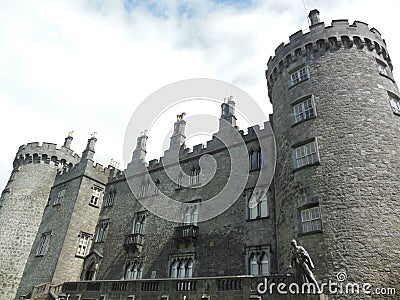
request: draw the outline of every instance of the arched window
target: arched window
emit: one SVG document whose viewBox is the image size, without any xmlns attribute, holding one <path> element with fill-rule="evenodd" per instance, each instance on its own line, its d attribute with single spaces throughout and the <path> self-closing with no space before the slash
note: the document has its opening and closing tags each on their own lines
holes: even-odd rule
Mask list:
<svg viewBox="0 0 400 300">
<path fill-rule="evenodd" d="M 191 224 L 196 225 L 197 225 L 198 215 L 199 211 L 198 204 L 194 204 L 193 208 L 192 206 L 191 220 Z"/>
<path fill-rule="evenodd" d="M 178 274 L 178 278 L 185 278 L 186 273 L 186 269 L 185 262 L 184 260 L 181 260 L 179 265 Z"/>
<path fill-rule="evenodd" d="M 187 264 L 186 278 L 192 278 L 193 268 L 193 260 L 190 258 Z"/>
<path fill-rule="evenodd" d="M 184 224 L 187 225 L 191 224 L 191 207 L 189 206 L 187 206 L 184 213 Z"/>
<path fill-rule="evenodd" d="M 104 202 L 104 207 L 106 207 L 113 206 L 116 194 L 116 192 L 113 188 L 112 190 L 109 190 L 107 194 L 106 198 Z"/>
<path fill-rule="evenodd" d="M 256 219 L 260 218 L 267 217 L 269 213 L 268 210 L 268 200 L 267 193 L 265 190 L 259 189 L 249 189 L 245 191 L 246 202 L 247 204 L 247 218 L 251 220 L 252 219 Z"/>
<path fill-rule="evenodd" d="M 199 184 L 200 180 L 200 168 L 197 164 L 197 166 L 193 166 L 190 171 L 190 185 L 192 186 L 198 184 Z"/>
<path fill-rule="evenodd" d="M 177 258 L 173 258 L 170 269 L 170 277 L 173 278 L 192 278 L 193 276 L 194 257 L 179 257 Z"/>
<path fill-rule="evenodd" d="M 144 234 L 144 228 L 146 217 L 145 213 L 141 212 L 135 214 L 133 225 L 133 234 Z"/>
<path fill-rule="evenodd" d="M 185 207 L 183 215 L 183 223 L 184 225 L 188 225 L 192 224 L 193 225 L 197 225 L 199 210 L 199 203 L 187 203 L 189 204 L 185 204 L 184 203 Z"/>
<path fill-rule="evenodd" d="M 257 170 L 261 168 L 263 164 L 263 156 L 261 150 L 262 149 L 251 149 L 249 152 L 249 165 L 250 171 L 255 170 Z"/>
<path fill-rule="evenodd" d="M 91 280 L 95 280 L 96 270 L 96 263 L 94 262 L 92 262 L 87 269 L 84 276 L 84 280 L 88 280 L 87 281 Z"/>
<path fill-rule="evenodd" d="M 248 268 L 249 274 L 254 276 L 261 275 L 267 275 L 270 273 L 269 262 L 269 250 L 265 248 L 261 248 L 261 246 L 257 247 L 253 247 L 247 250 L 248 264 L 249 262 Z"/>
<path fill-rule="evenodd" d="M 249 262 L 250 275 L 259 275 L 259 268 L 256 254 L 254 253 L 252 253 L 250 257 Z"/>
<path fill-rule="evenodd" d="M 139 197 L 142 198 L 146 197 L 148 196 L 150 184 L 149 181 L 143 181 L 141 185 L 140 184 Z"/>
<path fill-rule="evenodd" d="M 178 260 L 174 260 L 171 266 L 171 278 L 177 278 L 178 276 L 178 268 L 179 262 Z"/>
<path fill-rule="evenodd" d="M 143 274 L 143 262 L 141 262 L 138 264 L 137 271 L 137 279 L 141 279 Z"/>
<path fill-rule="evenodd" d="M 133 277 L 133 273 L 134 263 L 133 261 L 129 261 L 126 263 L 125 270 L 124 279 L 132 279 Z"/>
<path fill-rule="evenodd" d="M 127 280 L 131 280 L 140 279 L 142 278 L 143 270 L 143 262 L 138 260 L 128 260 L 127 262 L 126 260 L 125 266 L 124 279 Z"/>
<path fill-rule="evenodd" d="M 159 194 L 160 184 L 160 180 L 157 178 L 155 182 L 154 189 L 154 195 L 158 195 Z"/>
<path fill-rule="evenodd" d="M 179 174 L 177 178 L 177 188 L 180 189 L 182 188 L 182 176 L 183 178 L 182 174 Z"/>
<path fill-rule="evenodd" d="M 265 252 L 263 250 L 260 260 L 260 274 L 265 275 L 269 274 L 269 258 Z"/>
</svg>

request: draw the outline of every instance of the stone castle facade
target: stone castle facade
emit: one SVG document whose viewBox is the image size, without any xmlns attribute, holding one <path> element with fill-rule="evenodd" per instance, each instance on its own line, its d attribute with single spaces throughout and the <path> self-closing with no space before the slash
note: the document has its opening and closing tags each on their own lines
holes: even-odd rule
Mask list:
<svg viewBox="0 0 400 300">
<path fill-rule="evenodd" d="M 295 239 L 308 250 L 316 266 L 314 273 L 320 283 L 335 279 L 338 272 L 346 273 L 348 283 L 369 283 L 375 287 L 392 287 L 400 291 L 400 253 L 396 246 L 400 236 L 399 180 L 400 94 L 392 74 L 393 67 L 384 41 L 377 30 L 357 21 L 351 25 L 345 20 L 333 21 L 331 27 L 320 22 L 318 10 L 310 13 L 311 24 L 309 33 L 297 32 L 290 37 L 290 43 L 280 45 L 268 62 L 266 74 L 269 96 L 274 112 L 263 127 L 251 127 L 246 134 L 236 128 L 233 100 L 222 104 L 220 128 L 206 147 L 199 145 L 190 150 L 185 148 L 185 120 L 178 119 L 165 157 L 145 164 L 147 135 L 140 135 L 126 171 L 119 171 L 115 164 L 105 167 L 94 163 L 96 136 L 92 136 L 81 156 L 71 150 L 72 135 L 67 136 L 61 149 L 50 143 L 30 143 L 19 148 L 13 164 L 13 171 L 0 199 L 0 299 L 28 298 L 33 299 L 256 299 L 289 299 L 287 295 L 260 295 L 255 287 L 267 277 L 269 283 L 293 283 L 293 270 L 289 268 L 291 251 L 290 240 Z M 229 135 L 232 130 L 240 134 L 249 157 L 235 168 L 248 170 L 247 181 L 232 205 L 220 215 L 204 222 L 199 222 L 205 202 L 218 194 L 227 183 L 231 170 L 231 149 L 220 142 L 218 136 Z M 142 206 L 144 200 L 159 202 L 163 194 L 182 203 L 181 222 L 167 221 Z M 217 171 L 210 182 L 203 184 L 201 158 L 206 154 L 212 155 L 217 165 Z M 167 171 L 173 166 L 165 162 L 168 153 L 176 153 L 183 173 L 176 173 L 173 180 Z M 147 178 L 139 172 L 132 175 L 137 191 L 133 194 L 128 170 L 147 170 Z M 276 165 L 273 181 L 263 171 L 272 165 L 276 153 Z M 328 299 L 355 299 L 354 295 L 322 295 Z M 277 148 L 271 145 L 272 128 Z"/>
</svg>

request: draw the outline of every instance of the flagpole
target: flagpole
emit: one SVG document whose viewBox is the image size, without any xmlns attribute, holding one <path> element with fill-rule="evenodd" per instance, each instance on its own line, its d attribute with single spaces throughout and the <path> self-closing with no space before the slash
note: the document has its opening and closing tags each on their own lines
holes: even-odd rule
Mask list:
<svg viewBox="0 0 400 300">
<path fill-rule="evenodd" d="M 308 17 L 308 13 L 309 13 L 308 7 L 306 1 L 307 0 L 303 0 L 304 7 L 306 15 L 307 22 L 310 27 L 310 24 L 311 26 L 310 21 Z"/>
</svg>

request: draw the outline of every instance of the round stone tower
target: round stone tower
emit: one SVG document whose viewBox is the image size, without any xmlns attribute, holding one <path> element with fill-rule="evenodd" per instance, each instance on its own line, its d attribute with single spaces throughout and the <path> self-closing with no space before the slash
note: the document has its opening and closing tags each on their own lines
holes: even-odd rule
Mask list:
<svg viewBox="0 0 400 300">
<path fill-rule="evenodd" d="M 292 35 L 288 44 L 281 44 L 275 51 L 275 56 L 270 58 L 266 72 L 270 100 L 273 105 L 273 124 L 277 146 L 277 165 L 275 179 L 278 246 L 280 273 L 290 272 L 290 240 L 295 239 L 308 251 L 315 264 L 315 272 L 318 282 L 326 282 L 330 279 L 339 282 L 335 275 L 347 276 L 344 282 L 369 283 L 374 287 L 396 287 L 400 291 L 400 253 L 397 245 L 400 238 L 400 186 L 399 182 L 400 162 L 400 95 L 392 74 L 392 65 L 385 42 L 377 30 L 358 20 L 351 25 L 345 20 L 335 20 L 330 27 L 319 21 L 319 12 L 315 10 L 310 12 L 311 25 L 309 33 L 297 32 Z"/>
<path fill-rule="evenodd" d="M 0 198 L 0 292 L 0 299 L 14 299 L 27 260 L 41 221 L 43 212 L 48 202 L 50 190 L 54 182 L 57 172 L 70 167 L 79 161 L 79 157 L 70 148 L 72 133 L 65 140 L 64 146 L 56 150 L 56 144 L 46 143 L 29 143 L 20 147 L 13 163 L 13 170 L 10 178 Z"/>
</svg>

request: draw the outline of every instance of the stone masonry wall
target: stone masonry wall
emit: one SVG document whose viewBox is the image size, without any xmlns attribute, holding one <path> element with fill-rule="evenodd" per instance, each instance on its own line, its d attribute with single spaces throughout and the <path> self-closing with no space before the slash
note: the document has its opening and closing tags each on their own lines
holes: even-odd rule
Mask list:
<svg viewBox="0 0 400 300">
<path fill-rule="evenodd" d="M 73 153 L 70 149 L 63 147 L 57 150 L 55 144 L 44 143 L 40 146 L 39 143 L 30 143 L 19 148 L 14 161 L 14 166 L 13 173 L 6 187 L 8 195 L 0 210 L 0 299 L 13 299 L 16 293 L 26 263 L 38 230 L 54 179 L 58 170 L 62 168 L 77 162 L 79 157 Z"/>
<path fill-rule="evenodd" d="M 395 245 L 400 236 L 400 216 L 399 201 L 400 187 L 398 183 L 400 164 L 399 152 L 400 132 L 400 118 L 392 112 L 387 90 L 399 95 L 388 66 L 388 76 L 379 74 L 376 58 L 384 60 L 376 45 L 372 48 L 358 47 L 345 43 L 322 51 L 307 52 L 281 67 L 270 84 L 270 95 L 274 110 L 273 122 L 277 145 L 278 167 L 275 176 L 279 262 L 280 270 L 285 272 L 290 262 L 290 240 L 295 238 L 307 249 L 314 261 L 318 281 L 336 280 L 336 274 L 341 271 L 347 272 L 348 282 L 359 283 L 370 283 L 374 287 L 395 287 L 399 291 L 400 273 L 399 252 Z M 294 170 L 292 156 L 294 144 L 316 137 L 320 159 L 320 164 L 298 170 Z M 299 207 L 319 201 L 322 217 L 322 233 L 303 235 L 299 232 Z M 308 95 L 314 95 L 316 117 L 293 126 L 292 102 Z M 309 79 L 290 87 L 290 72 L 303 65 L 307 67 L 310 75 Z M 346 31 L 346 22 L 342 20 L 339 32 L 344 35 L 361 35 L 354 26 Z M 312 31 L 308 38 L 317 40 L 319 33 L 325 38 L 324 31 Z M 267 77 L 271 79 L 274 60 L 270 61 Z M 377 34 L 375 40 L 384 45 Z M 279 53 L 279 58 L 286 55 Z M 302 43 L 300 38 L 297 46 Z M 341 295 L 341 300 L 347 296 Z"/>
<path fill-rule="evenodd" d="M 196 257 L 192 277 L 241 275 L 248 274 L 247 262 L 245 257 L 246 247 L 264 245 L 270 246 L 271 252 L 270 262 L 271 266 L 271 273 L 277 273 L 276 257 L 275 222 L 273 193 L 269 192 L 269 217 L 247 221 L 246 209 L 246 200 L 243 193 L 238 196 L 238 200 L 222 214 L 210 220 L 198 224 L 198 236 L 196 242 L 182 243 L 174 242 L 175 227 L 182 224 L 165 220 L 148 212 L 144 232 L 145 241 L 141 252 L 133 255 L 139 255 L 144 261 L 144 269 L 143 278 L 151 278 L 152 274 L 156 274 L 156 278 L 166 278 L 170 277 L 169 264 L 170 257 L 176 255 L 192 254 Z M 124 265 L 127 258 L 135 258 L 125 250 L 123 246 L 125 235 L 132 232 L 133 219 L 136 212 L 145 210 L 132 194 L 125 179 L 120 179 L 109 184 L 107 190 L 113 189 L 117 192 L 114 206 L 102 209 L 100 219 L 110 219 L 110 224 L 107 236 L 104 242 L 94 244 L 92 249 L 102 253 L 103 257 L 96 279 L 122 279 L 124 275 Z M 204 201 L 219 193 L 226 183 L 230 170 L 230 159 L 227 149 L 211 153 L 218 164 L 217 172 L 213 178 L 206 186 L 198 188 L 186 188 L 178 189 L 176 184 L 169 179 L 164 169 L 160 168 L 151 169 L 150 174 L 153 180 L 159 179 L 161 183 L 160 188 L 161 192 L 178 201 L 185 202 L 196 200 Z M 200 155 L 194 155 L 190 158 L 181 161 L 182 169 L 189 173 L 190 166 L 197 165 Z M 259 171 L 250 172 L 246 188 L 254 187 L 258 177 Z M 257 145 L 258 141 L 249 139 L 247 143 L 249 148 Z"/>
<path fill-rule="evenodd" d="M 22 295 L 27 293 L 32 290 L 33 286 L 49 282 L 57 284 L 66 281 L 79 279 L 82 268 L 83 258 L 75 256 L 78 245 L 79 233 L 83 232 L 94 235 L 94 232 L 102 202 L 102 197 L 97 208 L 89 205 L 92 193 L 92 187 L 95 185 L 103 189 L 107 180 L 108 173 L 101 168 L 95 168 L 91 160 L 82 161 L 69 171 L 57 177 L 51 191 L 45 211 L 33 246 L 26 264 L 17 295 Z M 51 232 L 50 241 L 44 256 L 37 256 L 36 253 L 42 233 Z M 61 203 L 54 205 L 54 202 L 57 198 L 58 193 L 61 189 L 65 189 L 64 197 Z"/>
</svg>

